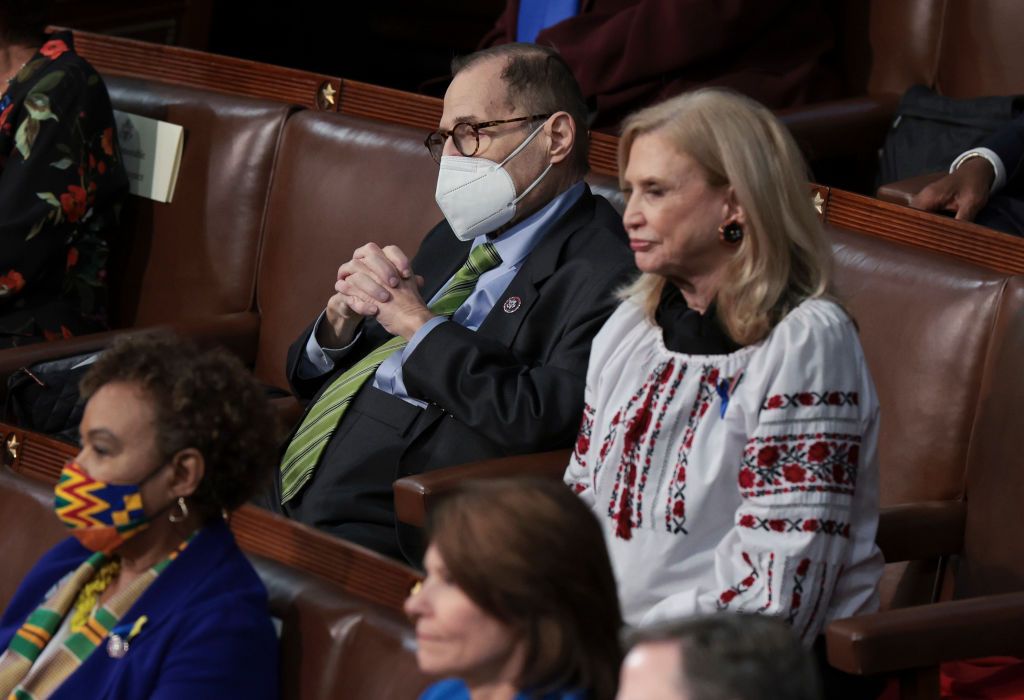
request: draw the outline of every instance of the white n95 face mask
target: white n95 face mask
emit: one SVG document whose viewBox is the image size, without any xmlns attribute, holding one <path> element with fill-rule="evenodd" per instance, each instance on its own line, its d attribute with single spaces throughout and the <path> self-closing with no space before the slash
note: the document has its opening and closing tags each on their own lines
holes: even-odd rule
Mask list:
<svg viewBox="0 0 1024 700">
<path fill-rule="evenodd" d="M 542 123 L 511 153 L 500 163 L 482 157 L 442 156 L 435 195 L 436 201 L 458 240 L 470 241 L 480 235 L 492 232 L 509 222 L 515 215 L 517 203 L 531 191 L 546 175 L 552 166 L 550 162 L 543 172 L 517 197 L 514 181 L 503 166 L 525 148 L 544 127 Z"/>
</svg>

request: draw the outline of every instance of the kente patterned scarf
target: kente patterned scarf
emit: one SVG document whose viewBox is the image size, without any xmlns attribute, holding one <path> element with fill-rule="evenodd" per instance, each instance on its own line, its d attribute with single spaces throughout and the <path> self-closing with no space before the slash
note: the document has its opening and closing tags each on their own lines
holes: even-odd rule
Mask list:
<svg viewBox="0 0 1024 700">
<path fill-rule="evenodd" d="M 194 533 L 166 558 L 152 567 L 95 611 L 80 629 L 69 634 L 64 640 L 59 650 L 37 667 L 33 664 L 57 631 L 82 588 L 109 557 L 101 552 L 92 555 L 38 608 L 31 613 L 12 639 L 7 649 L 0 658 L 0 697 L 10 700 L 46 700 L 83 663 L 157 577 L 186 547 L 195 535 Z"/>
</svg>

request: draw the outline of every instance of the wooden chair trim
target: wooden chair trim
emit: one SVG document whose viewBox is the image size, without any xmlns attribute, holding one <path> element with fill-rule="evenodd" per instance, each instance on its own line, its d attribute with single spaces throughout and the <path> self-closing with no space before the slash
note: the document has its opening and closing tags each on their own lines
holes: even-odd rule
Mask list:
<svg viewBox="0 0 1024 700">
<path fill-rule="evenodd" d="M 170 46 L 76 30 L 73 34 L 76 51 L 103 74 L 147 79 L 171 84 L 293 104 L 312 109 L 337 110 L 342 79 L 334 76 L 272 65 L 233 57 L 223 56 L 186 48 Z"/>
<path fill-rule="evenodd" d="M 366 549 L 344 541 L 251 505 L 246 505 L 231 515 L 230 524 L 239 545 L 245 552 L 271 559 L 293 568 L 325 579 L 352 595 L 399 612 L 412 586 L 422 578 L 416 570 Z M 78 452 L 78 447 L 0 422 L 0 446 L 3 450 L 2 462 L 21 475 L 48 485 L 56 483 L 64 463 Z M 13 437 L 13 451 L 9 446 Z"/>
<path fill-rule="evenodd" d="M 1024 274 L 1024 239 L 965 222 L 837 189 L 818 186 L 818 191 L 826 193 L 823 215 L 825 223 L 837 228 L 845 229 L 944 254 L 1004 273 L 1013 274 Z"/>
</svg>

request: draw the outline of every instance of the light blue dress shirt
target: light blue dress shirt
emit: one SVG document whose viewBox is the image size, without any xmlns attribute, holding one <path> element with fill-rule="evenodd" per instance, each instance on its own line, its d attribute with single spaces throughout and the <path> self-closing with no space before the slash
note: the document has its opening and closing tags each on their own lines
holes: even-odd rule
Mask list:
<svg viewBox="0 0 1024 700">
<path fill-rule="evenodd" d="M 554 224 L 577 202 L 584 191 L 585 183 L 579 182 L 553 199 L 549 203 L 490 242 L 495 246 L 503 262 L 481 275 L 472 293 L 453 315 L 451 321 L 474 331 L 478 329 L 505 291 L 530 253 Z M 406 359 L 432 330 L 448 319 L 436 316 L 421 327 L 401 353 L 394 353 L 381 364 L 374 377 L 373 387 L 424 408 L 427 403 L 409 396 L 403 381 L 402 368 Z M 357 341 L 359 336 L 343 349 L 322 348 L 317 341 L 315 328 L 310 336 L 297 370 L 300 377 L 309 379 L 332 371 L 336 361 Z M 448 285 L 449 279 L 429 301 L 428 305 L 438 299 Z M 487 235 L 482 235 L 473 240 L 473 248 L 489 240 Z M 316 327 L 325 320 L 322 312 Z"/>
</svg>

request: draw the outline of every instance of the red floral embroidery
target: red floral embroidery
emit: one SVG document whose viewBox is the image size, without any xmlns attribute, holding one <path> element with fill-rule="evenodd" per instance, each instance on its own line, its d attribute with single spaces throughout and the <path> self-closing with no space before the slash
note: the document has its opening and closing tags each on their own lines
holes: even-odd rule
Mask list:
<svg viewBox="0 0 1024 700">
<path fill-rule="evenodd" d="M 44 44 L 39 51 L 42 55 L 54 60 L 69 50 L 68 46 L 63 40 L 57 39 L 52 39 Z"/>
<path fill-rule="evenodd" d="M 783 475 L 786 480 L 787 481 L 795 483 L 803 482 L 805 480 L 806 472 L 804 469 L 796 465 L 788 465 L 783 468 Z"/>
<path fill-rule="evenodd" d="M 63 339 L 67 339 L 73 337 L 73 333 L 65 326 L 61 324 L 59 333 L 50 331 L 45 329 L 43 331 L 44 339 L 47 341 L 51 341 Z"/>
<path fill-rule="evenodd" d="M 773 410 L 797 407 L 804 407 L 825 405 L 838 406 L 859 406 L 859 397 L 858 392 L 829 391 L 817 392 L 804 391 L 791 394 L 778 394 L 767 397 L 762 405 L 762 410 Z"/>
<path fill-rule="evenodd" d="M 594 409 L 589 405 L 585 405 L 584 408 L 579 432 L 575 446 L 573 457 L 577 464 L 586 469 L 586 456 L 589 450 L 593 427 Z"/>
<path fill-rule="evenodd" d="M 768 446 L 759 450 L 757 456 L 757 462 L 759 467 L 768 467 L 773 465 L 778 461 L 779 455 L 779 451 L 777 447 L 773 446 Z"/>
<path fill-rule="evenodd" d="M 850 538 L 850 524 L 836 520 L 811 518 L 762 518 L 753 514 L 745 513 L 738 518 L 737 525 L 743 528 L 755 530 L 771 531 L 782 533 L 802 532 L 835 536 Z"/>
<path fill-rule="evenodd" d="M 21 273 L 12 269 L 5 275 L 0 275 L 0 290 L 6 288 L 7 293 L 17 293 L 25 286 L 25 280 Z"/>
<path fill-rule="evenodd" d="M 608 516 L 616 522 L 616 537 L 627 540 L 631 539 L 633 528 L 642 526 L 643 516 L 643 497 L 652 461 L 653 452 L 661 431 L 664 415 L 686 371 L 685 365 L 673 381 L 672 377 L 676 374 L 675 360 L 671 360 L 656 367 L 639 390 L 631 397 L 625 408 L 616 413 L 612 420 L 609 432 L 602 441 L 599 463 L 603 463 L 614 441 L 619 426 L 623 424 L 623 415 L 631 417 L 625 419 L 625 429 L 622 452 L 609 503 Z"/>
<path fill-rule="evenodd" d="M 101 139 L 101 147 L 104 153 L 108 156 L 113 156 L 113 129 L 109 127 L 102 132 Z"/>
<path fill-rule="evenodd" d="M 790 625 L 795 621 L 802 602 L 803 587 L 810 565 L 810 559 L 804 558 L 799 563 L 796 568 L 793 578 L 793 589 L 790 602 L 790 608 L 787 617 L 787 621 Z"/>
<path fill-rule="evenodd" d="M 69 185 L 68 192 L 60 195 L 60 202 L 65 215 L 70 223 L 74 223 L 78 221 L 85 215 L 87 208 L 87 195 L 86 190 L 79 186 L 75 185 Z"/>
<path fill-rule="evenodd" d="M 719 378 L 719 369 L 706 364 L 702 369 L 694 405 L 688 418 L 677 459 L 678 468 L 675 481 L 671 482 L 665 517 L 666 530 L 674 534 L 687 534 L 686 524 L 685 492 L 688 461 L 695 434 L 711 403 L 717 395 L 717 385 Z"/>
<path fill-rule="evenodd" d="M 828 458 L 830 451 L 828 444 L 824 442 L 816 442 L 808 449 L 808 460 L 815 462 L 821 462 Z"/>
<path fill-rule="evenodd" d="M 11 112 L 15 104 L 11 103 L 0 113 L 0 128 L 6 126 Z"/>
<path fill-rule="evenodd" d="M 77 264 L 79 257 L 79 253 L 76 247 L 69 247 L 67 254 L 66 269 L 70 270 L 72 268 Z"/>
<path fill-rule="evenodd" d="M 754 584 L 758 576 L 757 570 L 748 554 L 745 552 L 741 554 L 743 560 L 750 568 L 750 572 L 736 584 L 725 590 L 720 594 L 719 599 L 716 603 L 716 607 L 719 611 L 727 609 L 729 605 L 737 596 L 742 594 L 749 590 Z"/>
<path fill-rule="evenodd" d="M 774 436 L 755 437 L 748 440 L 738 478 L 741 494 L 745 498 L 791 493 L 796 491 L 837 493 L 847 495 L 853 495 L 857 477 L 860 436 L 856 434 L 834 433 L 811 433 Z"/>
<path fill-rule="evenodd" d="M 755 485 L 756 477 L 754 471 L 745 468 L 740 470 L 738 480 L 739 484 L 742 489 L 749 489 Z"/>
</svg>

